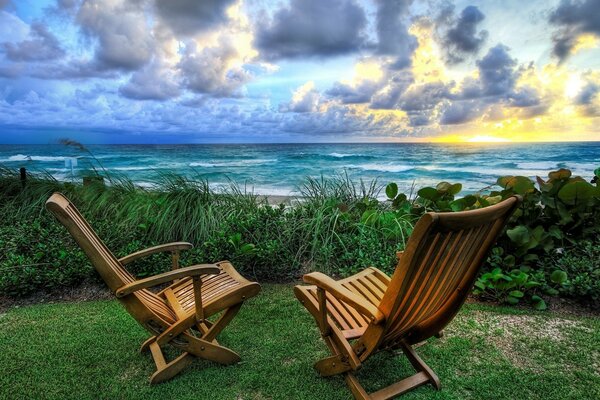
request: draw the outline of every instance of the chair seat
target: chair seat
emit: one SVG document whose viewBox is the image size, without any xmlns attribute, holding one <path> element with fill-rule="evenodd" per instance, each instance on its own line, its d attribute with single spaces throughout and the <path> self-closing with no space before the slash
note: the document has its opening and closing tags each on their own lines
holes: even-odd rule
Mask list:
<svg viewBox="0 0 600 400">
<path fill-rule="evenodd" d="M 390 281 L 389 277 L 378 269 L 371 267 L 359 273 L 338 281 L 342 286 L 377 306 L 379 305 Z M 363 334 L 369 324 L 369 319 L 350 305 L 338 299 L 327 293 L 327 309 L 329 317 L 342 332 L 345 338 L 352 339 L 359 337 Z M 319 308 L 317 293 L 317 287 L 313 285 L 307 286 L 297 286 L 306 301 L 311 302 L 315 308 Z"/>
<path fill-rule="evenodd" d="M 232 306 L 258 294 L 260 287 L 257 283 L 249 281 L 239 274 L 228 261 L 216 263 L 222 270 L 218 275 L 205 275 L 201 276 L 202 282 L 202 288 L 201 292 L 202 302 L 205 317 L 209 317 Z M 195 304 L 192 278 L 186 278 L 175 283 L 160 293 L 159 294 L 171 307 L 179 319 L 181 319 L 195 312 Z"/>
</svg>

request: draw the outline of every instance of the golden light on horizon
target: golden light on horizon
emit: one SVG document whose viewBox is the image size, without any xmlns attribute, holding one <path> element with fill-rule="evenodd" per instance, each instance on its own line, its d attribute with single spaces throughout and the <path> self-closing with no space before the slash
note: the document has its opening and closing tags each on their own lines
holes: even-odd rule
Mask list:
<svg viewBox="0 0 600 400">
<path fill-rule="evenodd" d="M 453 134 L 451 135 L 446 135 L 431 139 L 432 142 L 441 143 L 506 143 L 513 141 L 507 138 L 490 135 L 477 135 L 473 136 Z"/>
</svg>

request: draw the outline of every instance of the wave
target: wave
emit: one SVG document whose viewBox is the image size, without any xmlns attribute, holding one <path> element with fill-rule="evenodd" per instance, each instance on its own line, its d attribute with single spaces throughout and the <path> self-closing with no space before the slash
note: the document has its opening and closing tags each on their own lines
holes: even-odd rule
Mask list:
<svg viewBox="0 0 600 400">
<path fill-rule="evenodd" d="M 111 167 L 107 168 L 110 170 L 121 171 L 130 171 L 147 170 L 151 170 L 157 168 L 156 166 L 129 166 L 125 167 Z"/>
<path fill-rule="evenodd" d="M 213 167 L 242 167 L 273 163 L 279 161 L 276 159 L 253 159 L 249 160 L 243 160 L 224 162 L 193 162 L 188 165 L 194 167 L 212 168 Z"/>
<path fill-rule="evenodd" d="M 519 175 L 532 177 L 537 176 L 546 176 L 549 170 L 547 169 L 521 169 L 517 168 L 477 167 L 455 167 L 436 165 L 428 165 L 417 167 L 420 170 L 442 172 L 457 172 L 496 177 L 514 175 Z"/>
<path fill-rule="evenodd" d="M 392 172 L 403 172 L 411 170 L 415 168 L 415 166 L 405 165 L 384 164 L 372 163 L 367 164 L 351 165 L 347 166 L 350 168 L 355 168 L 369 171 Z"/>
<path fill-rule="evenodd" d="M 549 161 L 541 161 L 537 162 L 527 162 L 517 163 L 516 165 L 518 169 L 536 169 L 545 170 L 549 171 L 559 169 L 558 164 L 557 162 Z"/>
<path fill-rule="evenodd" d="M 363 155 L 359 154 L 349 153 L 350 154 L 339 153 L 334 152 L 332 153 L 327 154 L 332 157 L 338 158 L 355 157 L 359 157 Z"/>
<path fill-rule="evenodd" d="M 68 158 L 78 158 L 76 157 L 54 156 L 33 156 L 18 154 L 9 157 L 5 159 L 1 159 L 0 162 L 28 161 L 39 161 L 46 162 L 59 161 L 63 161 Z"/>
</svg>

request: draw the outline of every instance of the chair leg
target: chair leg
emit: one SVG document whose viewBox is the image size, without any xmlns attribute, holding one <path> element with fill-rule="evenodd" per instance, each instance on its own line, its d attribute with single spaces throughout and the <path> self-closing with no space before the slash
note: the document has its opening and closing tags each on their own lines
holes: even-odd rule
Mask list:
<svg viewBox="0 0 600 400">
<path fill-rule="evenodd" d="M 140 348 L 140 353 L 144 353 L 150 349 L 150 345 L 155 341 L 157 337 L 156 336 L 152 336 L 143 343 Z"/>
<path fill-rule="evenodd" d="M 167 363 L 160 347 L 157 342 L 154 342 L 149 345 L 157 370 L 150 378 L 150 383 L 153 384 L 159 383 L 172 378 L 180 372 L 192 362 L 192 356 L 186 352 L 183 353 L 172 361 Z"/>
<path fill-rule="evenodd" d="M 172 325 L 158 336 L 152 336 L 143 343 L 140 352 L 151 351 L 157 370 L 150 378 L 150 384 L 159 383 L 174 377 L 193 361 L 193 356 L 226 365 L 234 364 L 241 360 L 240 356 L 233 351 L 220 345 L 215 338 L 235 316 L 241 307 L 241 302 L 225 310 L 218 320 L 214 323 L 204 320 L 200 324 L 196 323 L 195 315 L 189 316 Z M 161 347 L 169 344 L 183 351 L 181 355 L 170 362 L 166 362 Z M 194 326 L 199 326 L 201 337 L 195 336 L 188 330 Z"/>
<path fill-rule="evenodd" d="M 228 308 L 223 313 L 215 323 L 210 325 L 208 330 L 202 338 L 207 341 L 213 341 L 215 338 L 224 328 L 235 316 L 239 311 L 242 305 L 241 303 Z"/>
<path fill-rule="evenodd" d="M 417 373 L 399 381 L 389 386 L 369 394 L 362 386 L 355 375 L 351 372 L 345 373 L 345 381 L 356 400 L 381 400 L 392 399 L 420 386 L 430 383 L 438 390 L 441 388 L 440 382 L 438 377 L 424 361 L 419 357 L 411 346 L 406 344 L 402 344 L 399 346 L 417 372 Z"/>
</svg>

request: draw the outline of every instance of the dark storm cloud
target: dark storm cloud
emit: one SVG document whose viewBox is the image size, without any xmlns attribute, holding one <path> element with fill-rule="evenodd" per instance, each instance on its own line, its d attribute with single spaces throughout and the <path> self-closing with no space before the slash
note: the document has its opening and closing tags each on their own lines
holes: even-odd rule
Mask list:
<svg viewBox="0 0 600 400">
<path fill-rule="evenodd" d="M 2 50 L 6 55 L 9 60 L 19 62 L 46 61 L 55 60 L 63 57 L 65 53 L 56 37 L 48 30 L 47 26 L 40 22 L 33 22 L 30 27 L 29 39 L 17 43 L 5 42 L 0 44 Z"/>
<path fill-rule="evenodd" d="M 451 26 L 445 33 L 443 37 L 443 41 L 448 62 L 453 63 L 462 62 L 466 56 L 477 53 L 484 43 L 488 36 L 488 32 L 484 30 L 478 32 L 477 27 L 486 17 L 476 6 L 468 6 L 462 10 L 459 17 L 453 20 Z"/>
<path fill-rule="evenodd" d="M 412 0 L 377 0 L 376 27 L 378 40 L 377 47 L 377 54 L 392 56 L 396 57 L 395 61 L 389 66 L 393 69 L 402 69 L 410 66 L 412 55 L 418 46 L 418 42 L 415 36 L 411 35 L 408 31 L 406 20 Z"/>
<path fill-rule="evenodd" d="M 228 20 L 226 11 L 236 0 L 155 0 L 154 2 L 157 15 L 174 33 L 181 35 L 191 35 L 214 27 Z"/>
<path fill-rule="evenodd" d="M 578 36 L 585 34 L 592 34 L 600 37 L 600 3 L 596 0 L 582 0 L 578 1 L 568 0 L 562 0 L 557 8 L 550 14 L 549 21 L 560 28 L 553 37 L 554 44 L 553 53 L 560 61 L 564 61 L 571 53 L 576 43 Z"/>
<path fill-rule="evenodd" d="M 319 0 L 291 0 L 289 5 L 276 11 L 271 22 L 258 24 L 256 28 L 255 44 L 265 59 L 270 60 L 307 57 L 324 57 L 350 53 L 356 51 L 365 43 L 364 31 L 367 22 L 364 10 L 353 0 L 334 0 L 326 2 Z"/>
</svg>

